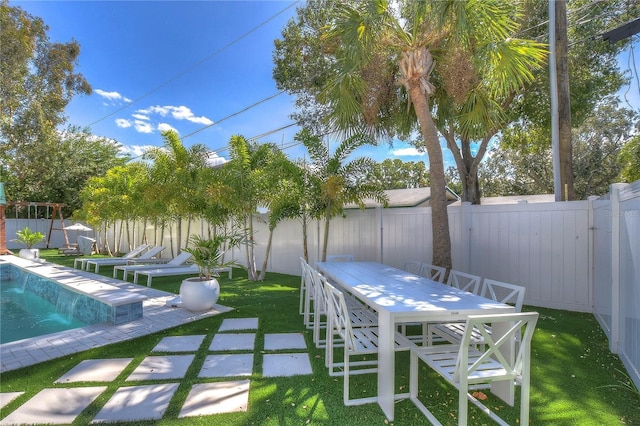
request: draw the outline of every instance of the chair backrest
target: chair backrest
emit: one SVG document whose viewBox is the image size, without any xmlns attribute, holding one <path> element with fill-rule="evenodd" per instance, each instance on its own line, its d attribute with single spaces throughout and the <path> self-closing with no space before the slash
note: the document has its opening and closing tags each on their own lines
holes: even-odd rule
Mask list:
<svg viewBox="0 0 640 426">
<path fill-rule="evenodd" d="M 479 294 L 480 285 L 481 281 L 481 277 L 479 276 L 466 273 L 455 270 L 452 269 L 449 274 L 447 282 L 448 285 L 474 294 Z"/>
<path fill-rule="evenodd" d="M 179 266 L 184 264 L 192 257 L 192 253 L 185 252 L 183 251 L 168 262 L 167 263 L 166 265 L 175 266 Z"/>
<path fill-rule="evenodd" d="M 156 246 L 151 248 L 147 251 L 140 255 L 137 259 L 140 260 L 151 259 L 153 258 L 162 252 L 165 248 L 164 246 Z"/>
<path fill-rule="evenodd" d="M 424 263 L 422 262 L 419 275 L 441 283 L 443 283 L 446 272 L 446 268 Z"/>
<path fill-rule="evenodd" d="M 486 380 L 482 380 L 484 368 L 488 362 L 498 362 L 504 370 L 500 375 L 491 375 L 492 381 L 519 379 L 524 378 L 528 385 L 531 341 L 538 317 L 538 312 L 529 312 L 527 313 L 518 313 L 469 316 L 460 345 L 454 377 L 454 381 L 459 384 L 461 380 L 467 381 L 477 371 L 476 375 L 481 381 L 486 383 Z M 507 359 L 501 350 L 506 345 L 510 345 L 519 339 L 520 344 L 514 346 L 517 351 L 514 357 Z M 482 354 L 478 356 L 477 352 L 478 346 L 472 343 L 471 339 L 474 333 L 481 333 L 484 340 Z M 495 330 L 497 324 L 504 324 L 508 326 L 507 332 L 496 336 L 490 331 L 491 327 Z M 468 355 L 473 351 L 473 359 Z M 470 358 L 474 362 L 469 362 Z"/>
<path fill-rule="evenodd" d="M 315 315 L 322 315 L 328 313 L 328 302 L 326 292 L 324 288 L 324 281 L 326 281 L 326 278 L 313 268 L 309 267 L 309 273 L 311 280 L 312 289 L 314 296 L 314 309 Z"/>
<path fill-rule="evenodd" d="M 345 343 L 345 350 L 356 348 L 356 340 L 353 334 L 349 312 L 343 293 L 327 281 L 325 277 L 321 276 L 321 280 L 325 289 L 325 293 L 327 298 L 328 308 L 328 316 L 329 320 L 328 325 L 336 333 L 342 338 Z"/>
<path fill-rule="evenodd" d="M 503 303 L 514 305 L 516 312 L 521 312 L 524 300 L 526 288 L 522 286 L 515 285 L 490 279 L 485 279 L 483 283 L 481 296 Z"/>
<path fill-rule="evenodd" d="M 420 271 L 421 269 L 422 263 L 418 261 L 406 261 L 403 268 L 404 271 L 417 275 L 420 275 Z"/>
<path fill-rule="evenodd" d="M 143 252 L 149 248 L 149 245 L 145 244 L 141 244 L 123 256 L 121 256 L 125 259 L 129 259 L 134 258 L 138 256 L 143 253 Z"/>
<path fill-rule="evenodd" d="M 327 255 L 326 261 L 330 262 L 343 262 L 354 261 L 354 256 L 350 254 L 342 254 L 340 255 Z"/>
</svg>

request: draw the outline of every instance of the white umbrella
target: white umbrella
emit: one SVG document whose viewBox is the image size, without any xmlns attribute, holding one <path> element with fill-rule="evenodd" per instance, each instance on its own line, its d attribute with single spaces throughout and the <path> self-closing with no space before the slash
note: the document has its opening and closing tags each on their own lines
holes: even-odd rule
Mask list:
<svg viewBox="0 0 640 426">
<path fill-rule="evenodd" d="M 72 225 L 64 228 L 67 230 L 72 230 L 86 232 L 93 231 L 93 229 L 84 225 L 80 223 L 76 223 Z"/>
</svg>

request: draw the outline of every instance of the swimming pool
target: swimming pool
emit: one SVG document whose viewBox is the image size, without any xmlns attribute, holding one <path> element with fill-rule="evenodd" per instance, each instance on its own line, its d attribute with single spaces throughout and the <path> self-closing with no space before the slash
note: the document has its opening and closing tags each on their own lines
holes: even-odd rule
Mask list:
<svg viewBox="0 0 640 426">
<path fill-rule="evenodd" d="M 31 291 L 27 287 L 27 276 L 21 281 L 2 279 L 0 283 L 0 344 L 56 332 L 82 327 L 88 324 L 76 318 L 73 314 L 79 295 L 74 295 L 63 292 L 54 303 Z"/>
<path fill-rule="evenodd" d="M 12 264 L 0 263 L 0 344 L 101 323 L 120 324 L 142 318 L 142 301 L 147 297 L 136 294 L 130 294 L 111 285 L 73 274 L 63 269 L 55 269 L 57 279 L 32 272 L 34 267 L 28 269 Z"/>
</svg>

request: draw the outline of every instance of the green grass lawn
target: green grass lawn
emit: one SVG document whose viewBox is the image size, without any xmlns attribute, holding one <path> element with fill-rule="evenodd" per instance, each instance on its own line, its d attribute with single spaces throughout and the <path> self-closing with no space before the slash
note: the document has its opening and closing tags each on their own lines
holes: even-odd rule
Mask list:
<svg viewBox="0 0 640 426">
<path fill-rule="evenodd" d="M 79 417 L 74 424 L 87 424 L 120 386 L 128 385 L 123 381 L 164 336 L 205 334 L 206 338 L 161 421 L 137 422 L 141 425 L 163 424 L 204 425 L 299 425 L 303 424 L 346 425 L 388 424 L 378 405 L 372 404 L 355 407 L 344 407 L 342 400 L 342 378 L 329 376 L 324 365 L 324 350 L 315 349 L 310 331 L 305 329 L 298 313 L 300 277 L 268 272 L 265 282 L 249 282 L 242 270 L 236 270 L 234 279 L 220 278 L 221 290 L 219 303 L 234 308 L 234 311 L 129 341 L 105 346 L 0 375 L 0 392 L 25 391 L 23 395 L 2 410 L 0 417 L 4 417 L 42 389 L 64 386 L 104 386 L 104 383 L 52 384 L 57 379 L 84 359 L 134 357 L 127 368 Z M 531 401 L 531 425 L 640 425 L 640 399 L 637 394 L 620 385 L 629 383 L 619 358 L 609 352 L 606 337 L 592 315 L 558 310 L 524 307 L 541 313 L 532 348 Z M 229 379 L 201 379 L 197 377 L 212 339 L 224 318 L 259 317 L 256 347 L 262 347 L 265 333 L 301 332 L 305 335 L 314 375 L 283 378 L 262 378 L 260 374 L 251 375 L 248 411 L 197 418 L 177 419 L 178 414 L 192 384 Z M 457 424 L 457 392 L 422 364 L 421 377 L 427 378 L 421 385 L 421 398 L 443 424 Z M 427 424 L 426 418 L 407 400 L 396 403 L 396 418 L 392 424 L 403 425 Z M 372 374 L 352 378 L 352 395 L 365 396 L 375 393 L 376 381 Z M 510 407 L 489 393 L 488 405 L 496 410 L 511 424 L 518 424 L 519 406 Z M 408 385 L 408 356 L 405 352 L 397 357 L 396 386 L 405 393 Z M 181 277 L 161 277 L 154 279 L 152 287 L 175 293 L 179 291 Z M 41 256 L 49 261 L 69 266 L 73 265 L 73 257 L 58 256 L 56 250 L 41 250 Z M 470 404 L 470 425 L 494 424 L 491 420 Z M 254 356 L 254 371 L 261 371 L 262 354 L 257 350 Z M 113 268 L 103 267 L 100 273 L 111 278 Z M 153 381 L 139 384 L 159 383 L 164 381 Z"/>
</svg>

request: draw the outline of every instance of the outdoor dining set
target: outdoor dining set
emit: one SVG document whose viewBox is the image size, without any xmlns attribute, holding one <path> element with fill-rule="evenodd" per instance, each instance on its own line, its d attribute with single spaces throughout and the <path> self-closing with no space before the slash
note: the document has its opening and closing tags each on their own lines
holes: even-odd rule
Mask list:
<svg viewBox="0 0 640 426">
<path fill-rule="evenodd" d="M 410 399 L 432 424 L 441 424 L 427 407 L 427 398 L 420 397 L 419 386 L 429 386 L 429 382 L 420 377 L 420 362 L 424 363 L 458 389 L 458 425 L 467 425 L 469 400 L 499 424 L 508 424 L 481 401 L 476 390 L 486 389 L 510 405 L 514 406 L 516 386 L 520 388 L 520 425 L 529 423 L 530 356 L 531 341 L 538 317 L 536 312 L 521 313 L 525 291 L 523 287 L 493 280 L 454 270 L 449 270 L 420 262 L 406 262 L 402 270 L 376 262 L 353 261 L 353 256 L 327 257 L 327 262 L 317 262 L 314 268 L 301 258 L 302 274 L 299 311 L 307 328 L 313 331 L 313 341 L 317 347 L 325 349 L 325 364 L 330 375 L 344 377 L 344 405 L 355 405 L 377 402 L 389 421 L 393 421 L 396 400 Z M 350 389 L 350 377 L 357 374 L 377 374 L 377 391 L 374 396 L 353 398 Z M 395 393 L 396 352 L 405 351 L 410 352 L 409 392 Z M 335 348 L 342 348 L 343 359 L 337 360 Z"/>
</svg>

